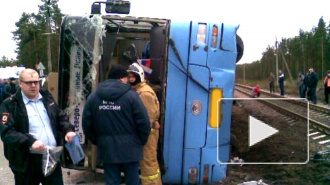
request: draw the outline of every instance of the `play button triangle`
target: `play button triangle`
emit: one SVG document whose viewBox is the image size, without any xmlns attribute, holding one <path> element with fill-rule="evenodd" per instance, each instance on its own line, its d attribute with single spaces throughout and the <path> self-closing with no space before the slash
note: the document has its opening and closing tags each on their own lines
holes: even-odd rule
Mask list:
<svg viewBox="0 0 330 185">
<path fill-rule="evenodd" d="M 269 137 L 278 132 L 278 130 L 270 126 L 251 116 L 249 116 L 249 147 L 250 147 L 263 140 Z"/>
</svg>

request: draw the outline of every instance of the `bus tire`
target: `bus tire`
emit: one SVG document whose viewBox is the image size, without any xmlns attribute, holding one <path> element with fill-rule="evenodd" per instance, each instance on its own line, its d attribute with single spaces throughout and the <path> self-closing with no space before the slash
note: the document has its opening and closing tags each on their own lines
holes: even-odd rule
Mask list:
<svg viewBox="0 0 330 185">
<path fill-rule="evenodd" d="M 237 52 L 237 56 L 236 63 L 242 58 L 244 51 L 244 45 L 242 40 L 240 36 L 236 34 L 236 42 Z"/>
</svg>

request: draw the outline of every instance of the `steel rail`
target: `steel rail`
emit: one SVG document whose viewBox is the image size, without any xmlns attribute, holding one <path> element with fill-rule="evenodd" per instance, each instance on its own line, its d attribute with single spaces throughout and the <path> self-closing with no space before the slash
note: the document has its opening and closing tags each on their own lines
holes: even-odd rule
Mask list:
<svg viewBox="0 0 330 185">
<path fill-rule="evenodd" d="M 267 105 L 268 106 L 273 108 L 284 114 L 298 119 L 304 121 L 308 121 L 311 126 L 316 129 L 328 135 L 330 135 L 330 126 L 326 125 L 322 123 L 307 117 L 301 115 L 292 111 L 279 106 L 266 100 L 256 98 L 256 100 Z M 246 95 L 250 96 L 250 93 L 237 88 L 234 89 Z"/>
<path fill-rule="evenodd" d="M 309 108 L 312 110 L 313 110 L 324 113 L 330 115 L 330 108 L 320 106 L 312 104 L 309 104 Z M 261 89 L 262 94 L 263 94 L 270 97 L 277 98 L 287 98 L 273 93 L 271 93 Z M 294 100 L 286 100 L 288 101 L 295 104 L 305 107 L 307 106 L 307 100 L 303 101 L 305 100 L 300 101 Z M 253 88 L 250 86 L 243 85 L 241 84 L 236 84 L 238 83 L 234 84 L 238 87 L 239 87 L 251 90 Z"/>
</svg>

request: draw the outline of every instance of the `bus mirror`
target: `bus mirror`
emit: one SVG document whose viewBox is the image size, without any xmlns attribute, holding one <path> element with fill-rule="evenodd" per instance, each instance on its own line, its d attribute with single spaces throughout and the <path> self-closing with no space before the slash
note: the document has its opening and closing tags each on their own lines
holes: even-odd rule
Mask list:
<svg viewBox="0 0 330 185">
<path fill-rule="evenodd" d="M 91 9 L 91 14 L 101 14 L 101 4 L 99 3 L 93 3 Z"/>
<path fill-rule="evenodd" d="M 105 8 L 106 13 L 112 13 L 125 14 L 129 14 L 130 10 L 130 3 L 129 1 L 115 0 L 107 0 L 106 5 L 106 10 Z"/>
</svg>

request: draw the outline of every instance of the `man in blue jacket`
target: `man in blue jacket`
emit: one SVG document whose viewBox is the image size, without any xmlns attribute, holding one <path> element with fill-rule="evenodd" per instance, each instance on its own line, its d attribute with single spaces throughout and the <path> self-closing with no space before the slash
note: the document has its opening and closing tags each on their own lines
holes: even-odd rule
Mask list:
<svg viewBox="0 0 330 185">
<path fill-rule="evenodd" d="M 146 143 L 151 129 L 148 114 L 144 105 L 139 97 L 138 93 L 131 89 L 130 85 L 127 84 L 128 78 L 128 74 L 125 67 L 118 65 L 113 65 L 110 70 L 108 80 L 100 83 L 96 91 L 90 94 L 87 100 L 84 108 L 82 122 L 83 126 L 83 130 L 89 140 L 98 147 L 98 160 L 104 164 L 104 173 L 107 185 L 119 185 L 121 182 L 121 169 L 124 172 L 127 185 L 139 185 L 138 163 L 143 157 L 143 147 Z"/>
</svg>

